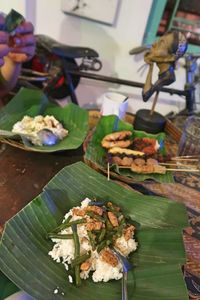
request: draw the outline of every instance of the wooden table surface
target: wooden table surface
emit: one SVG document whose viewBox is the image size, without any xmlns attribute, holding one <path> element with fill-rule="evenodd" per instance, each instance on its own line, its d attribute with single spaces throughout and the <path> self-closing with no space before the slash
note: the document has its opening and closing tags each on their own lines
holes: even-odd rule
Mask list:
<svg viewBox="0 0 200 300">
<path fill-rule="evenodd" d="M 0 143 L 0 231 L 2 231 L 4 223 L 17 213 L 22 208 L 41 192 L 43 188 L 54 175 L 65 166 L 81 160 L 83 159 L 83 152 L 82 147 L 76 150 L 65 151 L 60 153 L 48 154 L 29 152 Z"/>
<path fill-rule="evenodd" d="M 83 151 L 82 147 L 76 150 L 67 151 L 51 154 L 45 154 L 25 151 L 11 146 L 0 143 L 0 234 L 3 229 L 4 224 L 22 208 L 41 192 L 43 188 L 54 175 L 65 166 L 79 161 L 83 161 Z M 184 229 L 184 239 L 187 256 L 187 262 L 184 267 L 184 275 L 190 297 L 190 299 L 200 299 L 200 236 L 200 175 L 187 173 L 186 175 L 178 174 L 177 180 L 176 184 L 160 184 L 155 182 L 149 183 L 140 183 L 140 187 L 144 188 L 143 193 L 152 194 L 163 196 L 175 201 L 183 202 L 187 207 L 190 224 L 190 227 Z M 137 189 L 133 184 L 130 188 Z"/>
</svg>

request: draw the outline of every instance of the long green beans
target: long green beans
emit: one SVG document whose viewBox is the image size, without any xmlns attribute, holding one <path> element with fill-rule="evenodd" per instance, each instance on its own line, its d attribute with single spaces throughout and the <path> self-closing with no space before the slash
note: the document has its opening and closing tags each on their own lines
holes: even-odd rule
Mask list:
<svg viewBox="0 0 200 300">
<path fill-rule="evenodd" d="M 72 267 L 77 266 L 75 265 L 79 265 L 81 264 L 91 257 L 91 252 L 88 253 L 80 256 L 77 256 L 71 263 Z"/>
<path fill-rule="evenodd" d="M 106 233 L 106 229 L 104 228 L 103 228 L 98 238 L 98 242 L 101 242 L 104 238 Z"/>
<path fill-rule="evenodd" d="M 57 233 L 65 228 L 66 228 L 66 226 L 70 221 L 72 217 L 71 214 L 62 224 L 55 228 L 52 232 Z"/>
<path fill-rule="evenodd" d="M 99 253 L 106 248 L 111 249 L 115 246 L 116 240 L 126 233 L 126 229 L 129 229 L 130 223 L 127 218 L 118 207 L 109 202 L 101 203 L 100 204 L 102 214 L 98 214 L 99 210 L 96 208 L 93 209 L 85 207 L 81 207 L 76 212 L 72 210 L 72 216 L 69 216 L 61 225 L 56 228 L 51 232 L 47 234 L 47 238 L 56 239 L 71 239 L 74 244 L 74 256 L 71 262 L 71 266 L 74 270 L 75 280 L 76 286 L 80 286 L 81 282 L 80 271 L 91 271 L 87 267 L 92 265 L 93 255 L 95 258 L 95 253 L 92 251 L 96 251 Z M 84 244 L 82 248 L 81 247 L 80 242 L 86 243 L 91 251 L 84 253 Z M 72 228 L 70 230 L 62 231 L 68 228 Z M 80 231 L 78 231 L 78 226 L 80 226 Z M 81 218 L 77 218 L 76 216 L 81 216 Z M 79 241 L 79 237 L 78 232 L 80 235 L 80 241 Z M 83 266 L 82 264 L 87 261 Z M 94 201 L 94 206 L 96 203 Z M 67 248 L 67 242 L 66 245 Z M 103 257 L 103 251 L 102 254 Z"/>
<path fill-rule="evenodd" d="M 48 233 L 47 236 L 47 238 L 64 239 L 73 239 L 73 234 L 62 234 Z"/>
<path fill-rule="evenodd" d="M 91 247 L 92 245 L 92 250 L 94 251 L 96 247 L 96 237 L 91 231 L 87 231 L 88 236 L 90 241 Z"/>
<path fill-rule="evenodd" d="M 105 222 L 105 219 L 99 215 L 98 215 L 91 211 L 87 211 L 86 214 L 92 218 L 102 222 Z"/>
<path fill-rule="evenodd" d="M 109 240 L 105 240 L 103 241 L 99 244 L 97 248 L 97 252 L 99 252 L 105 248 L 105 247 L 109 246 L 112 242 Z"/>
<path fill-rule="evenodd" d="M 73 223 L 71 227 L 72 227 L 73 234 L 74 244 L 75 249 L 74 256 L 75 259 L 80 256 L 80 246 L 79 237 L 77 231 L 77 223 Z M 77 286 L 80 286 L 81 285 L 80 270 L 80 266 L 79 264 L 75 266 L 75 281 Z"/>
<path fill-rule="evenodd" d="M 84 218 L 82 219 L 77 220 L 73 221 L 70 222 L 70 221 L 72 217 L 73 216 L 69 216 L 62 224 L 53 230 L 54 233 L 58 233 L 60 231 L 73 225 L 74 224 L 81 224 L 86 223 L 86 220 Z"/>
</svg>

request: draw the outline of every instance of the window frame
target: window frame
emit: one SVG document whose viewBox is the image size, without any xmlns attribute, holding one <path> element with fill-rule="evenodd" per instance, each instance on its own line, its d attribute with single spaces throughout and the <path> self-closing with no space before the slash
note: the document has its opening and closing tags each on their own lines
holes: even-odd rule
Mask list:
<svg viewBox="0 0 200 300">
<path fill-rule="evenodd" d="M 143 39 L 143 45 L 152 45 L 154 41 L 158 38 L 157 33 L 160 22 L 167 2 L 167 0 L 163 0 L 161 1 L 157 0 L 153 0 L 151 7 L 150 13 L 148 19 Z M 200 46 L 191 44 L 188 44 L 188 48 L 187 52 L 192 53 L 199 53 L 200 51 Z M 177 3 L 180 0 L 176 0 Z"/>
</svg>

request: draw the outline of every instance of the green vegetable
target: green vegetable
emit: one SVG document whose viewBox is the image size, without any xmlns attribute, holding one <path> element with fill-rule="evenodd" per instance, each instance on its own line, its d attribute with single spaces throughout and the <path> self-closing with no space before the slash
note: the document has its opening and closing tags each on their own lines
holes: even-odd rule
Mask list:
<svg viewBox="0 0 200 300">
<path fill-rule="evenodd" d="M 92 246 L 92 250 L 94 251 L 96 247 L 96 237 L 91 231 L 87 231 L 91 246 Z"/>
<path fill-rule="evenodd" d="M 69 222 L 71 220 L 72 216 L 69 216 L 64 222 L 53 230 L 53 233 L 57 233 L 65 228 L 66 228 L 66 226 Z"/>
<path fill-rule="evenodd" d="M 80 256 L 77 256 L 71 263 L 72 267 L 77 266 L 75 265 L 79 265 L 81 264 L 91 257 L 91 252 L 88 253 Z"/>
<path fill-rule="evenodd" d="M 86 220 L 84 219 L 80 219 L 75 221 L 69 222 L 72 217 L 73 216 L 69 216 L 66 221 L 59 226 L 57 228 L 52 231 L 56 233 L 57 233 L 62 230 L 71 226 L 74 224 L 81 224 L 86 223 Z"/>
<path fill-rule="evenodd" d="M 106 233 L 106 229 L 104 228 L 103 228 L 98 238 L 98 242 L 101 242 L 104 238 Z"/>
<path fill-rule="evenodd" d="M 48 233 L 47 236 L 47 238 L 51 238 L 62 239 L 73 239 L 73 234 L 62 234 Z"/>
<path fill-rule="evenodd" d="M 74 256 L 75 259 L 80 256 L 80 246 L 79 237 L 77 231 L 77 222 L 76 224 L 74 220 L 74 223 L 72 225 L 73 236 L 74 242 L 75 251 Z M 75 281 L 77 286 L 80 286 L 81 285 L 80 270 L 80 265 L 76 265 L 75 268 Z"/>
<path fill-rule="evenodd" d="M 105 241 L 101 242 L 97 248 L 97 251 L 98 253 L 106 247 L 110 245 L 112 242 L 109 240 L 103 240 Z"/>
<path fill-rule="evenodd" d="M 91 211 L 87 211 L 86 214 L 92 218 L 102 222 L 105 222 L 105 219 L 99 215 L 98 215 Z"/>
<path fill-rule="evenodd" d="M 112 224 L 111 223 L 107 217 L 106 219 L 106 227 L 108 230 L 112 230 L 113 228 Z"/>
</svg>

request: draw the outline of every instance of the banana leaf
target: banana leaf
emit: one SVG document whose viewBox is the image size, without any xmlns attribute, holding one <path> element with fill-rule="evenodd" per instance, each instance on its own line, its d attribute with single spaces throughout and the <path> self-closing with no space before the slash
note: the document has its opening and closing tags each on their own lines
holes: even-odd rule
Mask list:
<svg viewBox="0 0 200 300">
<path fill-rule="evenodd" d="M 51 299 L 86 300 L 90 299 L 121 300 L 121 281 L 113 281 L 106 283 L 95 283 L 88 279 L 79 287 L 69 283 L 67 272 L 62 265 L 52 260 L 48 254 L 53 245 L 51 241 L 46 239 L 46 234 L 60 224 L 66 211 L 80 203 L 85 197 L 109 200 L 121 206 L 125 214 L 129 215 L 137 224 L 137 231 L 136 238 L 139 245 L 137 251 L 129 257 L 134 266 L 133 270 L 128 273 L 128 291 L 130 300 L 161 300 L 188 300 L 187 291 L 181 269 L 181 265 L 185 263 L 185 252 L 182 237 L 182 228 L 188 225 L 185 205 L 161 197 L 141 195 L 133 191 L 128 190 L 112 181 L 108 181 L 106 177 L 92 169 L 82 162 L 78 162 L 62 169 L 45 187 L 43 192 L 6 223 L 0 245 L 0 270 L 20 288 L 37 300 Z M 58 294 L 54 294 L 54 289 L 58 289 Z"/>
<path fill-rule="evenodd" d="M 19 291 L 19 288 L 15 287 L 17 286 L 12 283 L 14 282 L 11 282 L 1 271 L 0 273 L 0 300 L 3 300 L 16 292 Z"/>
<path fill-rule="evenodd" d="M 16 135 L 20 141 L 20 145 L 23 149 L 31 151 L 44 152 L 52 152 L 64 150 L 75 149 L 79 147 L 82 143 L 87 133 L 88 127 L 88 113 L 84 110 L 78 106 L 72 103 L 69 104 L 64 107 L 60 107 L 50 103 L 46 97 L 41 90 L 37 90 L 22 88 L 4 108 L 0 112 L 0 140 L 9 141 L 11 145 L 15 146 L 19 145 L 15 143 Z M 66 129 L 69 130 L 69 135 L 57 144 L 52 146 L 35 146 L 26 140 L 21 136 L 12 133 L 11 131 L 14 124 L 22 119 L 24 115 L 28 115 L 33 117 L 39 114 L 47 115 L 52 115 L 61 122 Z"/>
<path fill-rule="evenodd" d="M 92 137 L 87 146 L 85 157 L 85 162 L 91 162 L 93 165 L 102 170 L 107 170 L 107 150 L 101 146 L 101 142 L 104 136 L 112 132 L 115 126 L 116 122 L 116 116 L 112 116 L 103 116 L 99 121 L 93 133 Z M 115 177 L 115 174 L 119 174 L 119 179 L 130 182 L 132 182 L 126 178 L 130 178 L 136 181 L 143 181 L 147 179 L 152 179 L 161 182 L 170 183 L 174 183 L 174 179 L 171 172 L 166 172 L 166 174 L 139 174 L 135 173 L 128 169 L 120 169 L 115 165 L 111 165 L 111 175 Z M 124 130 L 129 130 L 133 132 L 133 138 L 137 137 L 141 138 L 145 137 L 152 138 L 156 139 L 160 145 L 162 145 L 159 151 L 160 154 L 165 155 L 166 151 L 164 144 L 165 137 L 165 133 L 163 132 L 156 134 L 149 134 L 142 131 L 138 131 L 133 129 L 133 125 L 120 120 L 119 119 L 117 131 Z"/>
</svg>

